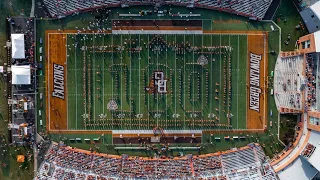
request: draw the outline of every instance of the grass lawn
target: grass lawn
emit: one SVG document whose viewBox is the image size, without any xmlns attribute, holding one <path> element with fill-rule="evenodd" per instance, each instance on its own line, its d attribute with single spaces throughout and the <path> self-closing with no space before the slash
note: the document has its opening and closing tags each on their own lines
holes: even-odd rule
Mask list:
<svg viewBox="0 0 320 180">
<path fill-rule="evenodd" d="M 297 124 L 297 115 L 281 115 L 280 118 L 280 140 L 287 145 L 291 142 L 292 142 L 295 134 L 295 128 Z"/>
<path fill-rule="evenodd" d="M 282 0 L 280 6 L 275 15 L 273 21 L 277 23 L 280 27 L 282 32 L 281 38 L 283 39 L 281 41 L 282 51 L 291 51 L 295 49 L 295 42 L 302 36 L 307 34 L 308 32 L 307 31 L 297 30 L 296 31 L 295 26 L 299 24 L 299 22 L 303 22 L 303 21 L 299 13 L 298 13 L 296 8 L 291 0 Z M 292 35 L 291 36 L 291 42 L 287 45 L 284 44 L 284 42 L 287 38 L 288 34 Z"/>
<path fill-rule="evenodd" d="M 33 167 L 32 163 L 25 162 L 25 164 L 17 163 L 16 160 L 16 154 L 26 154 L 27 150 L 21 147 L 17 152 L 15 148 L 1 147 L 5 144 L 1 142 L 0 147 L 0 163 L 5 163 L 7 167 L 1 166 L 0 171 L 0 180 L 10 180 L 14 179 L 29 180 L 33 178 L 33 173 L 30 177 L 29 173 L 33 171 Z M 0 42 L 3 46 L 7 40 L 6 37 L 6 17 L 11 16 L 29 16 L 31 10 L 32 0 L 6 0 L 0 1 L 0 5 L 1 13 L 2 17 L 0 21 Z M 2 95 L 7 93 L 3 91 L 5 90 L 7 85 L 6 82 L 6 78 L 1 75 L 0 80 L 0 89 L 1 93 L 0 102 L 0 134 L 4 136 L 7 142 L 8 136 L 7 122 L 5 122 L 8 118 L 8 114 L 7 97 Z M 6 54 L 6 48 L 0 48 L 0 64 L 2 65 L 7 61 Z M 18 166 L 23 165 L 20 167 L 25 170 L 20 170 Z M 3 150 L 7 150 L 7 152 L 3 154 Z M 0 138 L 2 140 L 3 137 Z M 12 154 L 12 156 L 9 155 Z M 27 169 L 24 168 L 27 167 Z"/>
</svg>

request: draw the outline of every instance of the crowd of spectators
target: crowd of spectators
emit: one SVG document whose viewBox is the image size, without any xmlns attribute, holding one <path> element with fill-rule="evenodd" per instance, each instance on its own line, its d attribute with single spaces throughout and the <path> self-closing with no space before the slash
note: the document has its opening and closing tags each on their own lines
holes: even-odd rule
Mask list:
<svg viewBox="0 0 320 180">
<path fill-rule="evenodd" d="M 240 177 L 247 178 L 260 176 L 264 179 L 276 179 L 276 176 L 268 162 L 264 160 L 265 156 L 260 146 L 256 144 L 239 149 L 227 152 L 195 156 L 189 155 L 183 157 L 165 158 L 155 158 L 133 157 L 126 155 L 119 156 L 113 155 L 102 154 L 94 152 L 71 148 L 66 146 L 61 143 L 53 143 L 49 149 L 44 160 L 37 173 L 36 179 L 48 179 L 52 178 L 57 179 L 124 179 L 128 178 L 133 179 L 186 179 L 197 178 L 222 179 L 227 179 L 231 177 Z M 236 164 L 234 170 L 224 169 L 224 165 L 227 160 L 234 162 L 235 155 L 238 162 L 250 162 L 242 165 Z M 264 172 L 262 167 L 270 167 Z M 256 162 L 251 162 L 252 159 Z"/>
<path fill-rule="evenodd" d="M 152 5 L 156 6 L 167 5 L 172 5 L 185 6 L 191 8 L 195 7 L 223 11 L 243 16 L 249 17 L 255 19 L 263 19 L 266 13 L 272 2 L 272 0 L 257 0 L 253 1 L 249 0 L 200 0 L 197 1 L 193 0 L 136 0 L 44 0 L 44 4 L 48 10 L 51 17 L 57 18 L 62 17 L 80 12 L 91 11 L 98 8 L 117 7 L 125 7 L 137 5 Z"/>
<path fill-rule="evenodd" d="M 12 62 L 12 64 L 18 64 L 33 63 L 34 61 L 34 46 L 35 48 L 34 39 L 34 23 L 32 18 L 26 18 L 28 19 L 22 18 L 15 18 L 9 17 L 6 19 L 10 22 L 11 26 L 11 33 L 20 33 L 25 35 L 25 59 L 17 59 Z"/>
<path fill-rule="evenodd" d="M 7 21 L 11 31 L 6 33 L 10 34 L 24 34 L 24 58 L 19 59 L 11 57 L 11 54 L 8 54 L 8 58 L 11 58 L 8 66 L 30 65 L 31 78 L 30 79 L 30 84 L 12 84 L 11 72 L 8 72 L 8 83 L 10 87 L 8 87 L 8 93 L 11 93 L 13 105 L 9 105 L 9 111 L 11 119 L 11 124 L 13 124 L 11 134 L 11 139 L 12 143 L 17 144 L 25 144 L 31 147 L 33 146 L 35 139 L 34 140 L 35 118 L 35 114 L 34 103 L 35 97 L 34 93 L 36 88 L 36 73 L 35 69 L 37 66 L 34 60 L 34 53 L 35 49 L 34 38 L 34 21 L 32 18 L 12 17 L 7 17 Z M 20 129 L 16 128 L 22 124 L 26 124 L 27 133 L 24 136 L 20 136 L 19 133 Z M 26 102 L 28 105 L 27 109 L 23 109 L 21 102 Z M 7 46 L 8 52 L 12 50 L 11 46 Z"/>
<path fill-rule="evenodd" d="M 196 177 L 200 176 L 204 172 L 208 171 L 208 170 L 213 174 L 218 174 L 216 175 L 222 174 L 221 169 L 222 167 L 221 160 L 219 157 L 215 156 L 207 156 L 203 157 L 194 157 L 193 160 L 194 172 Z"/>
<path fill-rule="evenodd" d="M 316 82 L 317 66 L 315 57 L 311 54 L 307 54 L 306 67 L 305 71 L 307 79 L 307 102 L 308 108 L 310 108 L 316 105 Z"/>
</svg>

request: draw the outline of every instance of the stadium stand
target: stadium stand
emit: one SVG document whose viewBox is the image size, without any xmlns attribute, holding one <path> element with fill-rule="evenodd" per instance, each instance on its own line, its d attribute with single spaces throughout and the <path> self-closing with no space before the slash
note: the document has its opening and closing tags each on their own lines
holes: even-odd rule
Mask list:
<svg viewBox="0 0 320 180">
<path fill-rule="evenodd" d="M 262 19 L 264 16 L 270 5 L 272 1 L 273 0 L 265 0 L 267 1 L 261 0 L 254 1 L 240 0 L 198 0 L 200 1 L 196 2 L 196 7 L 200 7 L 210 9 L 218 10 L 227 12 L 239 15 L 250 17 L 256 19 Z"/>
<path fill-rule="evenodd" d="M 269 159 L 265 158 L 265 155 L 260 145 L 256 144 L 250 144 L 239 149 L 233 149 L 229 151 L 220 153 L 202 155 L 196 156 L 188 155 L 184 157 L 174 158 L 155 158 L 155 159 L 139 157 L 130 157 L 126 155 L 119 156 L 102 154 L 67 147 L 61 144 L 53 143 L 46 154 L 45 158 L 38 171 L 35 179 L 112 179 L 124 179 L 128 178 L 133 179 L 189 179 L 194 178 L 201 179 L 201 178 L 220 179 L 277 179 L 277 176 L 269 163 Z"/>
<path fill-rule="evenodd" d="M 194 7 L 203 8 L 222 11 L 248 17 L 252 19 L 261 20 L 265 15 L 268 9 L 272 2 L 272 0 L 257 0 L 253 1 L 249 0 L 197 0 L 199 1 L 191 0 L 183 0 L 185 1 L 177 0 L 114 0 L 43 0 L 51 16 L 52 17 L 59 18 L 67 16 L 77 12 L 90 11 L 98 8 L 119 7 L 125 7 L 137 5 L 154 5 L 158 6 L 163 5 L 174 5 L 190 7 Z"/>
<path fill-rule="evenodd" d="M 275 68 L 274 83 L 274 92 L 276 104 L 278 109 L 282 111 L 281 109 L 296 110 L 301 111 L 303 107 L 302 104 L 302 100 L 301 87 L 304 81 L 302 80 L 304 79 L 302 75 L 303 71 L 303 55 L 295 52 L 289 52 L 287 53 L 282 53 L 281 57 L 277 61 Z"/>
<path fill-rule="evenodd" d="M 316 91 L 317 87 L 316 82 L 316 75 L 318 74 L 317 70 L 318 70 L 317 66 L 316 57 L 311 54 L 307 54 L 306 63 L 306 67 L 305 71 L 307 79 L 307 97 L 308 109 L 317 109 L 316 106 L 316 97 Z"/>
</svg>

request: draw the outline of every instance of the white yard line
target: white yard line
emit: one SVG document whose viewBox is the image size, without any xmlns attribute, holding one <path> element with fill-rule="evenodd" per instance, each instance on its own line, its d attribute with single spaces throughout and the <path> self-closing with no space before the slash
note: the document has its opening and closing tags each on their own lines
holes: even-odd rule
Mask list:
<svg viewBox="0 0 320 180">
<path fill-rule="evenodd" d="M 202 103 L 201 104 L 202 108 L 202 112 L 204 112 L 204 103 L 206 103 L 206 98 L 204 96 L 204 92 L 206 92 L 206 84 L 205 80 L 204 82 L 202 78 L 204 73 L 204 68 L 202 68 L 202 72 L 200 78 L 200 82 L 202 86 L 203 81 L 204 83 L 204 87 L 201 88 L 201 99 Z M 202 48 L 203 46 L 203 36 L 205 35 L 201 35 L 202 39 Z M 202 49 L 202 54 L 203 52 L 203 47 Z M 206 77 L 205 75 L 204 77 Z"/>
<path fill-rule="evenodd" d="M 46 124 L 47 127 L 49 127 L 49 131 L 51 130 L 50 127 L 51 122 L 50 113 L 51 113 L 50 100 L 51 95 L 50 94 L 50 82 L 51 80 L 49 75 L 50 69 L 51 68 L 46 68 L 48 69 L 47 76 L 49 80 L 47 81 L 48 85 L 47 87 L 48 89 L 47 88 L 48 93 L 47 91 L 48 99 L 48 103 L 47 107 L 49 110 L 48 109 L 49 114 L 48 121 L 49 119 L 49 124 Z M 48 34 L 48 47 L 47 45 L 48 49 L 48 67 L 50 64 L 50 42 L 49 44 L 50 38 L 50 34 Z"/>
<path fill-rule="evenodd" d="M 166 121 L 165 122 L 166 128 L 168 125 L 168 120 L 167 115 L 168 117 L 168 112 L 166 109 Z M 170 67 L 168 65 L 167 54 L 167 48 L 166 50 L 166 60 L 165 58 L 166 62 L 166 66 Z M 167 94 L 165 102 L 166 107 L 165 105 L 166 108 L 167 110 L 168 105 L 167 107 L 167 99 L 169 95 Z M 167 39 L 167 33 L 166 35 L 166 41 L 164 42 L 168 42 Z M 171 72 L 170 68 L 169 71 L 170 72 Z M 167 76 L 167 78 L 169 74 L 170 75 L 169 73 Z"/>
<path fill-rule="evenodd" d="M 78 85 L 76 81 L 75 84 L 76 82 L 75 88 L 76 86 L 76 118 L 75 116 L 76 124 L 76 130 L 77 128 L 77 121 L 78 121 L 77 117 L 78 115 L 77 110 L 78 106 L 77 97 L 78 93 L 77 92 L 77 87 Z M 76 54 L 76 47 L 74 47 L 75 57 L 74 61 L 75 67 L 75 69 L 77 69 L 77 65 L 76 67 L 77 64 L 76 59 L 77 52 Z M 76 74 L 76 72 L 78 71 L 74 70 L 75 79 L 77 77 Z M 74 37 L 75 39 L 75 36 Z"/>
<path fill-rule="evenodd" d="M 147 68 L 147 78 L 149 74 L 149 65 L 148 67 L 149 63 L 149 54 L 150 56 L 149 47 L 149 43 L 148 45 L 149 41 L 149 36 L 148 34 L 147 48 L 148 55 L 147 58 L 148 63 Z M 148 126 L 150 126 L 150 120 L 149 105 L 149 99 L 150 95 L 148 93 L 146 94 L 148 98 L 148 106 L 147 110 L 148 114 Z"/>
<path fill-rule="evenodd" d="M 85 112 L 86 115 L 87 113 L 87 109 L 86 105 L 87 107 L 86 95 L 85 93 L 85 99 L 84 97 L 85 104 L 84 108 Z M 83 58 L 85 58 L 85 62 L 84 66 L 86 66 L 86 59 L 87 61 L 86 54 L 86 48 L 84 48 L 83 52 L 84 50 L 84 54 Z M 86 47 L 86 42 L 85 44 L 86 40 L 85 38 L 84 41 L 84 47 Z M 86 86 L 83 87 L 86 88 Z M 89 77 L 88 80 L 89 82 Z M 86 130 L 86 125 L 85 128 Z M 85 81 L 84 83 L 86 83 Z"/>
<path fill-rule="evenodd" d="M 238 114 L 240 106 L 239 105 L 239 82 L 240 84 L 239 79 L 239 71 L 240 73 L 239 66 L 239 53 L 240 55 L 239 48 L 239 44 L 240 46 L 239 39 L 239 34 L 238 37 L 238 53 L 237 58 L 238 56 L 237 61 L 237 73 L 238 71 L 237 76 L 237 129 L 239 129 L 238 125 L 239 119 L 239 114 Z"/>
<path fill-rule="evenodd" d="M 159 95 L 157 92 L 157 115 L 159 112 Z M 156 65 L 158 70 L 160 68 L 158 67 L 159 61 L 159 54 L 157 51 L 157 64 Z M 159 127 L 159 118 L 156 119 L 157 123 L 157 127 Z M 157 45 L 159 45 L 158 43 Z"/>
<path fill-rule="evenodd" d="M 176 60 L 176 54 L 174 51 L 175 56 L 174 60 L 175 66 L 175 79 L 176 77 L 175 82 L 175 114 L 177 114 L 177 100 L 176 91 L 177 83 L 176 85 L 177 81 L 178 78 L 177 77 Z M 175 127 L 177 123 L 177 120 L 175 117 Z M 176 34 L 175 36 L 175 44 L 176 42 Z"/>
<path fill-rule="evenodd" d="M 121 69 L 119 75 L 120 87 L 120 95 L 121 109 L 121 115 L 123 112 L 123 105 L 122 92 L 123 94 L 122 90 L 123 86 L 122 88 L 122 82 L 121 78 L 122 74 L 121 75 L 122 71 L 121 70 L 123 70 L 123 68 L 121 65 Z M 123 60 L 122 62 L 123 57 L 122 54 L 123 54 L 121 51 L 121 57 L 120 55 L 121 63 L 122 64 L 123 64 Z M 120 36 L 121 41 L 120 39 L 121 45 L 121 49 L 122 47 L 122 33 Z M 121 128 L 123 128 L 123 120 L 121 120 L 121 126 L 122 124 Z"/>
<path fill-rule="evenodd" d="M 264 107 L 263 122 L 263 128 L 262 126 L 263 130 L 265 125 L 266 125 L 266 121 L 267 107 L 267 96 L 268 90 L 266 88 L 264 81 L 265 82 L 266 78 L 267 78 L 267 73 L 266 66 L 267 68 L 266 62 L 267 64 L 266 60 L 267 62 L 266 57 L 266 37 L 264 34 L 263 38 L 264 36 L 264 78 L 263 80 L 264 82 L 263 82 L 264 86 Z"/>
<path fill-rule="evenodd" d="M 114 85 L 112 73 L 113 73 L 111 69 L 111 81 L 113 82 L 111 83 L 112 89 L 111 87 L 112 91 L 112 100 L 114 100 L 114 92 L 113 94 L 114 89 Z M 112 53 L 112 64 L 113 66 L 114 62 L 114 57 L 113 48 L 114 50 L 113 43 L 113 35 L 111 35 L 111 39 Z M 113 126 L 114 122 L 114 119 L 112 114 L 111 116 L 112 122 L 112 129 L 114 129 L 114 124 Z M 111 65 L 111 68 L 113 67 Z"/>
<path fill-rule="evenodd" d="M 66 76 L 64 77 L 68 77 L 67 74 L 68 74 L 67 71 L 68 64 L 67 66 L 67 61 L 68 57 L 67 59 L 68 55 L 67 57 L 68 51 L 68 45 L 67 41 L 68 43 L 67 38 L 68 35 L 65 36 L 66 42 L 66 47 L 65 45 L 66 51 L 66 59 L 65 64 L 66 68 L 64 69 L 66 69 L 65 73 L 66 71 Z M 64 97 L 66 97 L 67 107 L 67 129 L 69 129 L 68 126 L 69 122 L 68 124 L 69 117 L 68 119 L 69 115 L 68 100 L 68 96 L 68 95 Z M 66 87 L 66 91 L 68 94 L 68 85 L 67 83 L 69 82 L 66 82 L 65 89 Z"/>
<path fill-rule="evenodd" d="M 103 53 L 103 63 L 102 68 L 101 68 L 103 73 L 102 74 L 103 81 L 102 88 L 102 92 L 103 106 L 103 114 L 105 114 L 105 102 L 104 98 L 105 96 L 104 91 L 105 87 L 104 89 L 105 85 L 104 87 L 105 83 L 105 74 L 104 70 L 105 72 L 105 66 L 104 68 L 105 64 L 104 62 L 105 60 L 105 53 Z M 105 45 L 105 33 L 103 36 L 103 48 Z"/>
<path fill-rule="evenodd" d="M 138 90 L 139 88 L 139 94 L 141 94 L 141 65 L 140 61 L 141 55 L 141 51 L 139 51 L 139 60 L 138 58 L 139 66 L 139 85 Z M 139 114 L 141 114 L 141 95 L 137 97 L 139 97 Z M 139 45 L 142 49 L 143 47 L 142 45 L 141 47 L 141 42 L 140 33 L 139 35 Z M 141 129 L 140 124 L 141 126 L 141 118 L 139 118 L 139 129 Z"/>
<path fill-rule="evenodd" d="M 221 92 L 221 86 L 223 86 L 221 83 L 221 78 L 223 78 L 222 74 L 223 76 L 222 64 L 223 60 L 221 58 L 221 48 L 219 48 L 220 54 L 220 60 L 219 58 L 220 66 L 220 81 L 219 86 L 220 84 L 219 89 L 220 89 L 219 92 L 219 96 L 220 96 L 222 92 L 223 94 L 223 88 Z M 219 114 L 219 120 L 221 124 L 221 101 L 219 97 L 219 112 L 218 110 Z M 219 46 L 221 46 L 221 34 L 219 34 L 219 40 L 220 38 L 219 42 L 220 40 Z"/>
<path fill-rule="evenodd" d="M 246 87 L 246 119 L 245 117 L 246 121 L 246 129 L 248 129 L 247 118 L 248 120 L 248 109 L 247 111 L 248 103 L 248 95 L 247 84 Z M 248 49 L 249 43 L 248 39 L 249 37 L 247 34 L 247 51 L 246 55 L 247 53 L 246 59 L 247 63 L 246 64 L 246 70 L 249 66 L 249 62 L 248 58 L 250 57 L 248 57 L 249 51 L 248 53 L 249 47 Z M 247 82 L 248 80 L 248 70 L 250 70 L 249 68 L 246 72 L 246 84 L 249 83 L 251 82 Z"/>
<path fill-rule="evenodd" d="M 247 33 L 223 33 L 222 35 L 230 34 L 237 35 L 245 35 L 260 36 L 264 34 L 262 33 L 263 34 L 257 33 L 259 34 Z M 205 34 L 210 34 L 217 35 L 221 35 L 221 32 L 216 32 L 218 33 L 213 32 L 213 33 L 211 32 L 209 33 L 202 33 Z M 79 34 L 77 33 L 74 33 L 71 32 L 67 33 L 47 33 L 50 34 Z M 85 35 L 92 34 L 94 33 L 79 33 L 80 34 Z M 118 35 L 121 33 L 117 34 L 111 33 L 106 33 L 109 34 L 114 35 Z M 151 34 L 147 34 L 145 35 L 149 35 Z M 189 35 L 191 34 L 186 34 Z"/>
<path fill-rule="evenodd" d="M 132 45 L 130 41 L 130 47 L 129 53 L 130 51 L 130 57 L 129 61 L 130 65 L 130 80 L 129 84 L 130 90 L 130 95 L 129 93 L 130 97 L 130 101 L 132 97 L 132 72 L 131 68 L 132 70 L 132 63 L 131 65 L 132 58 L 131 60 L 132 56 L 132 52 L 131 51 Z M 129 100 L 130 106 L 130 110 L 129 110 L 131 113 L 132 105 L 132 104 Z M 132 118 L 130 115 L 130 119 L 132 122 Z M 130 35 L 130 39 L 131 41 L 131 33 Z M 131 121 L 130 126 L 132 123 Z M 140 63 L 138 60 L 139 64 L 140 64 Z M 132 127 L 129 128 L 132 129 Z"/>
<path fill-rule="evenodd" d="M 211 84 L 210 82 L 211 88 L 211 98 L 210 103 L 211 101 L 210 106 L 210 113 L 214 113 L 213 106 L 214 101 L 215 103 L 214 96 L 214 84 L 216 84 L 212 81 L 213 79 L 213 75 L 212 77 L 213 73 L 213 60 L 212 62 L 213 58 L 212 60 L 213 55 L 212 52 L 210 52 L 211 56 L 211 61 L 210 59 L 211 63 L 211 70 L 210 68 L 211 74 L 210 72 L 211 76 Z M 211 48 L 213 45 L 212 46 L 213 37 L 212 39 L 213 35 L 210 35 L 211 39 Z M 211 23 L 212 25 L 212 22 Z"/>
<path fill-rule="evenodd" d="M 93 114 L 94 123 L 96 124 L 96 116 L 95 112 L 97 111 L 95 111 L 96 107 L 95 109 L 96 95 L 95 97 L 96 93 L 95 94 L 96 90 L 96 85 L 95 87 L 96 82 L 95 79 L 96 81 L 95 75 L 96 77 L 95 68 L 96 70 L 95 63 L 95 44 L 94 42 L 95 38 L 95 34 L 93 34 L 92 41 L 93 45 L 92 43 L 93 51 L 93 55 L 89 57 L 92 59 L 92 63 L 93 65 L 91 66 L 92 70 L 91 72 L 93 75 L 93 98 L 92 102 Z"/>
<path fill-rule="evenodd" d="M 184 73 L 183 78 L 184 76 L 183 81 L 183 83 L 184 87 L 183 85 L 184 89 L 183 87 L 184 91 L 184 99 L 183 97 L 184 101 L 184 108 L 186 112 L 186 92 L 185 94 L 186 88 L 186 79 L 185 81 L 186 77 L 185 79 L 186 76 L 185 65 L 182 67 L 184 67 L 184 71 L 183 75 Z M 186 129 L 186 124 L 185 126 L 186 122 L 186 114 L 184 117 L 184 124 L 183 122 L 184 126 L 183 129 Z M 185 56 L 185 52 L 184 55 L 184 62 L 186 62 Z M 193 36 L 193 46 L 194 44 L 194 34 Z M 185 39 L 185 33 L 184 36 L 184 42 L 186 42 Z"/>
<path fill-rule="evenodd" d="M 230 117 L 229 114 L 230 112 L 231 114 L 231 111 L 229 107 L 229 105 L 231 98 L 229 101 L 229 93 L 228 93 L 230 88 L 228 80 L 228 79 L 232 80 L 231 79 L 229 76 L 232 74 L 230 72 L 230 74 L 227 72 L 232 70 L 230 69 L 228 71 L 229 66 L 230 68 L 229 64 L 229 58 L 227 55 L 227 61 L 226 59 L 227 66 L 227 70 L 226 75 L 228 76 L 227 83 L 228 90 L 227 91 L 227 109 L 228 107 L 227 112 L 227 117 L 228 115 L 227 120 L 229 117 L 230 118 L 230 119 L 230 123 L 231 123 L 231 119 Z M 230 46 L 230 34 L 228 35 L 229 37 L 228 46 Z M 230 125 L 229 123 L 228 125 Z M 230 54 L 229 55 L 230 57 Z"/>
<path fill-rule="evenodd" d="M 229 35 L 227 34 L 234 35 L 246 35 L 259 36 L 263 35 L 263 33 L 259 34 L 261 33 L 256 34 L 250 33 L 224 33 L 219 32 L 215 33 L 202 33 L 205 34 L 220 35 Z"/>
</svg>

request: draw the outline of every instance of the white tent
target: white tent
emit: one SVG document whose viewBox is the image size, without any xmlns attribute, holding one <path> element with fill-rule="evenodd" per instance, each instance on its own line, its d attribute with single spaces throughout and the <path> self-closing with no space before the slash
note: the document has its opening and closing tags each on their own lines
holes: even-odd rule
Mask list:
<svg viewBox="0 0 320 180">
<path fill-rule="evenodd" d="M 24 65 L 22 66 L 11 66 L 12 76 L 12 84 L 31 84 L 31 74 L 30 69 L 31 71 L 30 65 Z"/>
<path fill-rule="evenodd" d="M 12 50 L 12 58 L 15 59 L 24 59 L 25 57 L 25 49 L 24 34 L 11 34 Z"/>
</svg>

